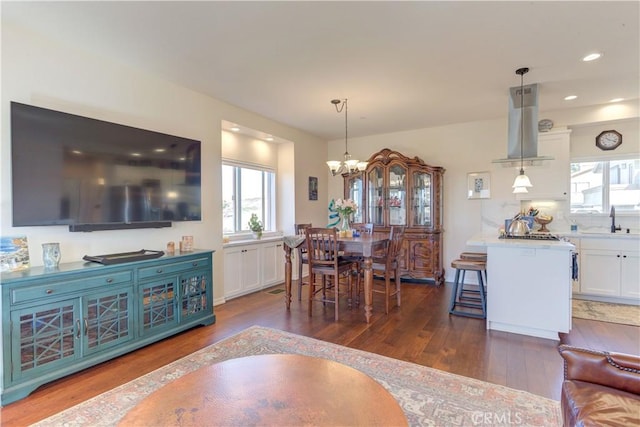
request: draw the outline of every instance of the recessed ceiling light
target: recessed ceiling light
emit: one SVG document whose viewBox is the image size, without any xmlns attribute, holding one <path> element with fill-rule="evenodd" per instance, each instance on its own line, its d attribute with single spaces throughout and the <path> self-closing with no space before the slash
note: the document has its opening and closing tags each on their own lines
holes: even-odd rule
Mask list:
<svg viewBox="0 0 640 427">
<path fill-rule="evenodd" d="M 615 99 L 611 99 L 609 102 L 613 103 L 620 102 L 624 100 L 624 98 L 613 98 Z"/>
<path fill-rule="evenodd" d="M 153 150 L 155 151 L 153 152 L 161 153 L 167 151 L 163 148 L 157 148 Z"/>
<path fill-rule="evenodd" d="M 130 156 L 139 157 L 142 155 L 139 153 L 135 152 L 130 154 L 132 155 Z"/>
<path fill-rule="evenodd" d="M 267 136 L 265 139 L 265 140 L 270 142 L 275 140 L 274 139 L 272 136 Z"/>
<path fill-rule="evenodd" d="M 240 131 L 240 128 L 237 126 L 233 126 L 232 128 L 231 126 L 231 131 L 236 132 Z"/>
<path fill-rule="evenodd" d="M 582 58 L 583 61 L 586 62 L 592 61 L 598 59 L 603 55 L 599 53 L 592 53 Z"/>
<path fill-rule="evenodd" d="M 569 95 L 564 98 L 564 100 L 568 101 L 573 100 L 574 100 L 578 97 L 575 95 Z"/>
</svg>

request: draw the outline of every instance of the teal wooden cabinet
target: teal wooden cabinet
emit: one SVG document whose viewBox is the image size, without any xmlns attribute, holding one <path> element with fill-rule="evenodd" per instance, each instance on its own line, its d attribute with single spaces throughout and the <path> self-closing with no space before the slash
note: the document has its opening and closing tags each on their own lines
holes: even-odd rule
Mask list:
<svg viewBox="0 0 640 427">
<path fill-rule="evenodd" d="M 200 250 L 156 259 L 109 266 L 81 262 L 62 264 L 56 271 L 48 271 L 39 266 L 22 272 L 2 273 L 1 279 L 2 341 L 1 404 L 5 405 L 26 396 L 42 384 L 126 353 L 197 325 L 207 325 L 216 322 L 213 310 L 212 251 Z"/>
</svg>

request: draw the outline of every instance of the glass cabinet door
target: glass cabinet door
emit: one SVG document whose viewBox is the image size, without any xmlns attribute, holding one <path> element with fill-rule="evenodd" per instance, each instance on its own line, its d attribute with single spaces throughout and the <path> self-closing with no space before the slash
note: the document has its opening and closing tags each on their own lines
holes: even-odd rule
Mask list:
<svg viewBox="0 0 640 427">
<path fill-rule="evenodd" d="M 407 170 L 404 166 L 398 165 L 392 165 L 389 169 L 388 196 L 389 225 L 401 225 L 403 226 L 407 224 L 407 214 L 406 216 L 407 207 L 406 202 Z"/>
<path fill-rule="evenodd" d="M 347 178 L 347 194 L 344 196 L 353 200 L 357 204 L 358 208 L 356 212 L 352 217 L 352 221 L 355 223 L 360 223 L 364 222 L 364 212 L 365 206 L 363 205 L 364 201 L 363 179 L 362 174 L 360 174 Z"/>
<path fill-rule="evenodd" d="M 412 226 L 421 226 L 432 227 L 433 223 L 432 200 L 432 177 L 430 173 L 414 172 L 412 179 Z"/>
<path fill-rule="evenodd" d="M 383 168 L 381 167 L 373 167 L 368 173 L 367 180 L 368 178 L 367 186 L 368 190 L 367 199 L 367 209 L 369 216 L 368 222 L 370 222 L 376 225 L 385 225 L 384 221 L 385 205 L 384 183 Z"/>
</svg>

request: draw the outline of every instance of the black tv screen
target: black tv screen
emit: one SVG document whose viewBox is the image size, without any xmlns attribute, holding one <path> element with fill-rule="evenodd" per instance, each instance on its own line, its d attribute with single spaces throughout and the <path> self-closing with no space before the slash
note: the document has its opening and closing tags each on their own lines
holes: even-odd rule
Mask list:
<svg viewBox="0 0 640 427">
<path fill-rule="evenodd" d="M 199 141 L 108 122 L 33 106 L 11 102 L 12 182 L 13 226 L 69 225 L 70 231 L 91 231 L 95 230 L 170 226 L 171 222 L 201 220 L 201 145 Z"/>
</svg>

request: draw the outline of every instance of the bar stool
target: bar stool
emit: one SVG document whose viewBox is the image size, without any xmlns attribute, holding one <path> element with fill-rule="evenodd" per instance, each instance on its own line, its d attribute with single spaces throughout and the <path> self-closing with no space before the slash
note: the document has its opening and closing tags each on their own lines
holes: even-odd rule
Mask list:
<svg viewBox="0 0 640 427">
<path fill-rule="evenodd" d="M 465 252 L 460 253 L 459 259 L 476 261 L 487 262 L 487 253 L 483 252 Z M 485 284 L 488 283 L 488 279 L 486 267 L 484 271 L 484 276 Z M 465 270 L 462 273 L 462 281 L 464 284 L 465 276 Z M 468 290 L 468 292 L 477 294 L 478 290 Z M 485 291 L 486 293 L 486 288 Z"/>
<path fill-rule="evenodd" d="M 479 318 L 486 318 L 486 291 L 483 276 L 483 271 L 486 271 L 486 262 L 482 261 L 466 259 L 457 259 L 451 262 L 451 267 L 456 269 L 455 279 L 451 297 L 449 313 L 456 315 Z M 465 288 L 464 279 L 464 274 L 467 271 L 476 271 L 478 276 L 478 290 Z M 457 308 L 468 308 L 481 311 L 464 311 Z M 474 296 L 464 295 L 471 292 Z"/>
</svg>

